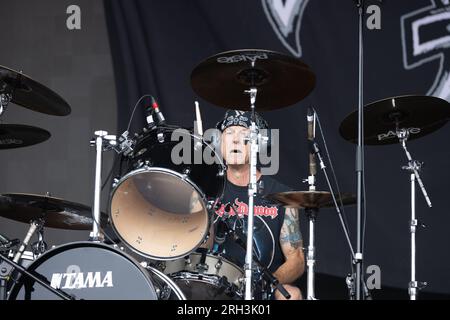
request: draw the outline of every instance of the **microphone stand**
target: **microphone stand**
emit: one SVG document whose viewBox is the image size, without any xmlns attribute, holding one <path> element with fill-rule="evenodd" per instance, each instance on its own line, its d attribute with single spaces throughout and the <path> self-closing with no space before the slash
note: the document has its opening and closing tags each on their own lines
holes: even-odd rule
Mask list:
<svg viewBox="0 0 450 320">
<path fill-rule="evenodd" d="M 361 294 L 362 270 L 363 261 L 362 246 L 362 192 L 364 163 L 364 143 L 363 138 L 364 130 L 363 107 L 363 80 L 364 68 L 363 63 L 364 59 L 363 42 L 363 30 L 364 0 L 356 0 L 356 4 L 359 16 L 359 76 L 358 99 L 358 143 L 356 153 L 357 192 L 357 244 L 356 253 L 353 254 L 354 262 L 356 266 L 356 299 L 359 300 L 363 299 Z"/>
<path fill-rule="evenodd" d="M 330 181 L 320 150 L 316 142 L 313 142 L 310 144 L 311 152 L 315 154 L 318 158 L 320 167 L 323 172 L 334 203 L 335 209 L 337 213 L 342 227 L 351 253 L 353 264 L 354 266 L 356 263 L 356 255 L 352 244 L 349 235 L 348 229 L 343 219 L 342 213 L 336 199 L 335 193 Z M 355 284 L 353 280 L 347 278 L 347 285 L 351 286 L 355 285 L 355 289 L 362 286 L 364 290 L 364 296 L 370 299 L 370 294 L 362 277 L 358 280 L 358 276 L 355 280 L 360 282 Z M 317 214 L 317 209 L 312 216 L 311 213 L 313 212 L 308 213 L 311 215 L 310 219 L 315 218 Z M 357 291 L 356 293 L 356 299 L 361 301 L 361 298 L 357 296 Z M 356 290 L 350 289 L 351 294 Z M 314 263 L 314 256 L 312 256 L 313 261 Z M 309 290 L 308 292 L 308 300 L 309 298 Z M 310 235 L 310 242 L 311 240 L 311 233 Z M 311 292 L 314 294 L 314 291 Z M 308 277 L 308 281 L 310 280 Z"/>
</svg>

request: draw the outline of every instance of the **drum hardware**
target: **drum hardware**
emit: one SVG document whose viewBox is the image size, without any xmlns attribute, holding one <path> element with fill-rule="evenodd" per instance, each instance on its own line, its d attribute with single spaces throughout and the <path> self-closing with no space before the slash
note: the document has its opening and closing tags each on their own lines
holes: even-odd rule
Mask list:
<svg viewBox="0 0 450 320">
<path fill-rule="evenodd" d="M 1 254 L 0 253 L 0 258 L 2 262 L 0 265 L 1 266 L 0 277 L 1 284 L 0 287 L 0 293 L 1 291 L 0 299 L 6 300 L 7 296 L 6 285 L 10 274 L 12 270 L 16 270 L 24 277 L 31 278 L 42 286 L 48 291 L 65 300 L 73 300 L 76 298 L 73 296 L 68 294 L 62 290 L 53 288 L 47 281 L 43 281 L 40 277 L 33 274 L 19 264 Z M 7 264 L 11 268 L 4 267 L 4 263 Z"/>
<path fill-rule="evenodd" d="M 172 279 L 185 295 L 188 299 L 201 300 L 213 300 L 218 299 L 222 300 L 235 299 L 242 299 L 245 282 L 243 270 L 220 255 L 210 254 L 208 250 L 204 249 L 200 249 L 196 252 L 192 253 L 185 257 L 180 259 L 163 261 L 157 264 L 159 270 L 164 270 L 163 272 Z"/>
<path fill-rule="evenodd" d="M 42 226 L 41 228 L 37 230 L 38 234 L 38 241 L 37 241 L 32 244 L 31 245 L 32 251 L 35 256 L 39 256 L 46 252 L 48 247 L 47 243 L 44 240 L 44 229 Z"/>
<path fill-rule="evenodd" d="M 355 256 L 352 244 L 349 237 L 348 228 L 343 219 L 340 207 L 337 201 L 340 200 L 342 204 L 351 204 L 355 203 L 355 197 L 348 194 L 344 194 L 340 196 L 335 194 L 327 173 L 325 164 L 322 157 L 319 147 L 309 133 L 308 138 L 310 145 L 310 155 L 317 157 L 319 161 L 319 165 L 324 174 L 330 192 L 314 191 L 297 191 L 272 194 L 266 197 L 287 207 L 294 208 L 304 208 L 309 222 L 309 239 L 307 255 L 307 300 L 316 300 L 315 293 L 315 229 L 315 225 L 320 208 L 327 207 L 334 207 L 339 217 L 350 250 L 354 260 Z M 310 162 L 310 173 L 314 173 L 315 162 Z M 314 178 L 307 181 L 315 181 L 314 174 L 310 174 Z M 310 185 L 315 189 L 314 185 Z M 313 160 L 310 156 L 310 161 Z"/>
<path fill-rule="evenodd" d="M 220 198 L 224 187 L 224 176 L 219 173 L 224 171 L 224 166 L 218 157 L 213 165 L 189 163 L 176 164 L 172 160 L 172 149 L 179 142 L 171 140 L 172 135 L 179 127 L 164 125 L 146 131 L 138 136 L 134 144 L 134 150 L 126 159 L 126 173 L 114 182 L 110 204 L 110 217 L 114 230 L 125 244 L 133 251 L 147 258 L 158 260 L 167 260 L 186 256 L 197 248 L 208 239 L 207 235 L 209 230 L 211 210 L 214 204 L 214 200 Z M 183 137 L 195 142 L 197 138 L 187 130 L 179 130 Z M 203 148 L 212 148 L 202 141 Z"/>
<path fill-rule="evenodd" d="M 258 94 L 258 111 L 272 110 L 293 104 L 305 98 L 313 89 L 315 85 L 315 75 L 306 64 L 295 58 L 271 51 L 250 49 L 251 50 L 236 50 L 217 54 L 200 63 L 193 71 L 191 75 L 191 84 L 195 92 L 204 99 L 216 105 L 227 108 L 231 106 L 239 110 L 248 110 L 252 112 L 252 116 L 249 136 L 245 139 L 250 143 L 250 180 L 248 190 L 249 199 L 248 232 L 245 266 L 245 273 L 246 285 L 245 296 L 246 300 L 252 300 L 253 244 L 254 206 L 254 198 L 258 192 L 258 187 L 256 174 L 257 158 L 259 150 L 259 129 L 256 124 L 256 99 Z M 278 91 L 280 87 L 285 88 L 284 94 L 280 96 Z"/>
<path fill-rule="evenodd" d="M 144 261 L 140 263 L 144 268 L 148 270 L 160 279 L 164 284 L 162 289 L 156 288 L 159 295 L 159 300 L 168 300 L 170 297 L 172 292 L 175 294 L 178 300 L 187 300 L 184 294 L 171 278 L 163 273 L 165 267 L 162 262 L 157 262 L 155 266 L 153 266 L 147 262 Z"/>
<path fill-rule="evenodd" d="M 450 104 L 446 101 L 437 97 L 419 96 L 401 96 L 384 99 L 364 106 L 365 130 L 364 139 L 366 144 L 375 145 L 382 145 L 395 144 L 399 142 L 408 159 L 408 165 L 401 168 L 410 172 L 411 196 L 411 219 L 409 223 L 409 230 L 411 238 L 411 280 L 408 286 L 408 292 L 411 300 L 416 300 L 418 296 L 418 290 L 425 286 L 427 282 L 417 282 L 416 277 L 416 240 L 415 235 L 419 224 L 416 218 L 416 210 L 415 187 L 417 183 L 421 189 L 423 195 L 428 206 L 432 207 L 431 201 L 427 193 L 419 174 L 422 164 L 413 159 L 407 147 L 407 141 L 419 138 L 435 131 L 444 126 L 450 118 Z M 345 139 L 354 143 L 355 139 L 355 111 L 345 118 L 340 127 L 341 136 Z"/>
<path fill-rule="evenodd" d="M 117 145 L 116 136 L 114 135 L 108 135 L 108 132 L 100 130 L 94 132 L 95 138 L 90 141 L 90 145 L 96 147 L 96 160 L 95 175 L 94 198 L 94 203 L 92 215 L 93 218 L 92 231 L 90 235 L 90 240 L 102 242 L 104 239 L 104 235 L 101 231 L 100 220 L 101 216 L 100 211 L 100 206 L 101 186 L 102 184 L 101 179 L 102 157 L 103 151 L 114 150 Z M 126 139 L 127 135 L 125 134 L 124 138 Z"/>
<path fill-rule="evenodd" d="M 12 98 L 11 94 L 1 93 L 0 96 L 0 118 L 5 111 L 6 111 L 7 107 L 10 102 Z"/>
<path fill-rule="evenodd" d="M 411 218 L 410 222 L 411 250 L 411 280 L 408 286 L 408 292 L 410 296 L 410 300 L 417 300 L 418 290 L 422 289 L 427 286 L 427 282 L 420 282 L 416 280 L 416 232 L 418 224 L 418 220 L 416 218 L 416 197 L 415 195 L 416 183 L 418 184 L 426 201 L 428 206 L 431 208 L 432 204 L 419 173 L 421 170 L 423 163 L 412 159 L 411 155 L 407 148 L 406 144 L 409 137 L 409 133 L 406 129 L 397 130 L 397 133 L 399 140 L 408 160 L 408 165 L 401 168 L 406 171 L 410 172 L 411 193 Z"/>
</svg>

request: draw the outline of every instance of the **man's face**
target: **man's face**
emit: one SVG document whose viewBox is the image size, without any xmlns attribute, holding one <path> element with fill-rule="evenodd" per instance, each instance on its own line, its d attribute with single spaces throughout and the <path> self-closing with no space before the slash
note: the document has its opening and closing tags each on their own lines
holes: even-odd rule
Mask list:
<svg viewBox="0 0 450 320">
<path fill-rule="evenodd" d="M 245 138 L 249 137 L 250 130 L 244 127 L 238 126 L 231 126 L 224 130 L 222 134 L 222 138 L 221 151 L 224 159 L 228 165 L 241 165 L 249 163 L 249 155 L 250 147 L 249 143 L 245 143 Z"/>
</svg>

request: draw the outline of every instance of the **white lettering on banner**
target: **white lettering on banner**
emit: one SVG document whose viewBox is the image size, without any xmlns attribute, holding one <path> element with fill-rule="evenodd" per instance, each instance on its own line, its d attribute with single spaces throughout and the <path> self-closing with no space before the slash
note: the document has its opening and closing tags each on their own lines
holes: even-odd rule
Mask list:
<svg viewBox="0 0 450 320">
<path fill-rule="evenodd" d="M 302 22 L 303 14 L 309 0 L 262 0 L 262 4 L 265 14 L 275 33 L 284 46 L 295 56 L 298 57 L 302 57 L 302 50 L 300 38 L 300 33 Z"/>
<path fill-rule="evenodd" d="M 428 95 L 439 97 L 450 101 L 450 67 L 449 63 L 450 37 L 450 32 L 449 28 L 450 22 L 450 0 L 430 0 L 431 5 L 422 9 L 406 14 L 401 17 L 403 56 L 404 68 L 408 70 L 412 70 L 432 61 L 439 60 L 439 68 L 437 72 L 433 83 L 427 94 Z"/>
</svg>

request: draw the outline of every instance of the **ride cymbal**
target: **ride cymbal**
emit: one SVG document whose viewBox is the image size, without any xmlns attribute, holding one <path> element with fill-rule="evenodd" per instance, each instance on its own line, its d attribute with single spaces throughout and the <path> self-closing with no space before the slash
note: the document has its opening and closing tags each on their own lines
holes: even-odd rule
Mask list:
<svg viewBox="0 0 450 320">
<path fill-rule="evenodd" d="M 445 100 L 436 97 L 422 96 L 400 96 L 382 100 L 366 105 L 363 110 L 364 114 L 364 142 L 368 145 L 385 145 L 398 143 L 397 130 L 405 130 L 409 133 L 408 140 L 416 139 L 431 133 L 439 129 L 445 125 L 450 118 L 450 104 Z M 358 111 L 355 111 L 345 118 L 345 120 L 341 123 L 339 131 L 343 138 L 353 143 L 357 143 L 358 135 Z"/>
<path fill-rule="evenodd" d="M 258 89 L 255 106 L 257 111 L 265 111 L 277 109 L 297 103 L 309 95 L 315 86 L 316 77 L 311 69 L 300 60 L 294 57 L 272 51 L 256 49 L 247 49 L 223 52 L 208 58 L 199 64 L 193 71 L 191 75 L 191 84 L 194 91 L 201 97 L 212 104 L 229 109 L 250 110 L 250 96 L 244 91 L 254 88 Z"/>
</svg>

